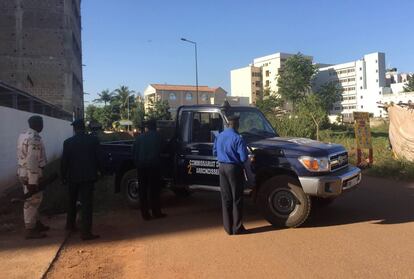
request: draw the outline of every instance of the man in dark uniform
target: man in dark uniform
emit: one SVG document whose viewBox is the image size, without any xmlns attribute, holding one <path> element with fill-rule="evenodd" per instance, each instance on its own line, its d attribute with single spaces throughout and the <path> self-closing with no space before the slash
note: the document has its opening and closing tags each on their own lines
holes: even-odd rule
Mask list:
<svg viewBox="0 0 414 279">
<path fill-rule="evenodd" d="M 161 212 L 160 197 L 161 188 L 160 173 L 161 169 L 160 156 L 162 148 L 162 138 L 156 130 L 156 124 L 155 120 L 150 120 L 144 124 L 145 128 L 145 132 L 139 136 L 137 138 L 133 146 L 133 156 L 137 169 L 139 185 L 139 194 L 141 213 L 144 220 L 149 220 L 152 218 L 161 218 L 167 216 Z M 150 214 L 150 208 L 152 214 Z"/>
<path fill-rule="evenodd" d="M 230 235 L 237 234 L 244 234 L 249 232 L 244 227 L 242 222 L 243 210 L 243 191 L 244 181 L 243 166 L 249 156 L 245 142 L 238 132 L 239 124 L 239 117 L 235 116 L 228 116 L 228 128 L 218 135 L 214 144 L 213 152 L 220 164 L 219 169 L 221 193 L 222 201 L 223 221 L 225 231 Z"/>
<path fill-rule="evenodd" d="M 76 202 L 77 204 L 78 195 L 81 203 L 81 238 L 84 240 L 90 240 L 98 238 L 100 236 L 92 234 L 91 230 L 92 224 L 93 202 L 93 196 L 94 184 L 97 179 L 98 165 L 98 158 L 99 140 L 94 136 L 88 135 L 85 131 L 85 125 L 83 119 L 73 121 L 72 125 L 74 129 L 75 135 L 64 142 L 62 159 L 61 160 L 61 171 L 63 182 L 69 184 L 69 201 L 67 215 L 66 230 L 71 231 L 76 230 Z"/>
</svg>

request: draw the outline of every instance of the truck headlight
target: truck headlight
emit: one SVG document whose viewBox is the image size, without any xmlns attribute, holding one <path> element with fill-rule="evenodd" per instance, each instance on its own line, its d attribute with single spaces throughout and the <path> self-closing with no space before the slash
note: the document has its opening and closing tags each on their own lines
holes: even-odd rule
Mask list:
<svg viewBox="0 0 414 279">
<path fill-rule="evenodd" d="M 317 158 L 305 156 L 303 156 L 299 158 L 299 160 L 306 169 L 312 172 L 325 172 L 329 171 L 329 159 L 326 157 Z"/>
</svg>

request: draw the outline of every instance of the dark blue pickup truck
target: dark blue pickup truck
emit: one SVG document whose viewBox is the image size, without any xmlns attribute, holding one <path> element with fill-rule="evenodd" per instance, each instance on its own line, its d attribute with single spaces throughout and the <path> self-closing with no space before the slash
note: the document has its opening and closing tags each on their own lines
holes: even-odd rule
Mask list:
<svg viewBox="0 0 414 279">
<path fill-rule="evenodd" d="M 348 164 L 348 154 L 343 146 L 336 144 L 329 144 L 302 138 L 285 138 L 279 137 L 263 114 L 254 107 L 241 107 L 203 105 L 183 106 L 178 109 L 175 121 L 164 121 L 159 123 L 159 130 L 165 140 L 165 147 L 162 156 L 162 177 L 166 187 L 181 195 L 187 195 L 196 190 L 219 191 L 218 163 L 212 152 L 215 136 L 227 126 L 227 116 L 236 115 L 240 117 L 240 134 L 246 140 L 250 154 L 245 166 L 245 194 L 252 197 L 266 220 L 276 226 L 295 227 L 299 226 L 308 218 L 313 204 L 321 206 L 330 204 L 335 198 L 359 184 L 361 180 L 361 170 Z M 123 193 L 131 206 L 138 206 L 138 191 L 139 183 L 131 155 L 132 141 L 120 141 L 102 144 L 102 161 L 106 172 L 115 175 L 115 190 Z"/>
</svg>

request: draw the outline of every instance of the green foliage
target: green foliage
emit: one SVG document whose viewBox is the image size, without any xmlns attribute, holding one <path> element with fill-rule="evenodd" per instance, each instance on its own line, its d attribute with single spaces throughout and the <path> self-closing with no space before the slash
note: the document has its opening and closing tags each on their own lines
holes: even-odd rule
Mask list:
<svg viewBox="0 0 414 279">
<path fill-rule="evenodd" d="M 321 127 L 325 127 L 328 123 L 327 114 L 318 95 L 311 93 L 302 98 L 297 104 L 296 111 L 280 116 L 275 115 L 272 110 L 261 107 L 261 109 L 269 120 L 280 136 L 289 137 L 302 137 L 315 139 L 319 139 L 319 131 Z"/>
<path fill-rule="evenodd" d="M 112 101 L 114 94 L 115 93 L 111 92 L 108 89 L 104 90 L 100 93 L 98 93 L 99 98 L 98 98 L 92 101 L 97 103 L 101 103 L 103 102 L 105 106 Z"/>
<path fill-rule="evenodd" d="M 256 103 L 256 107 L 266 114 L 270 113 L 274 113 L 276 109 L 277 109 L 283 106 L 283 100 L 273 95 L 271 95 L 262 100 L 258 100 Z"/>
<path fill-rule="evenodd" d="M 414 74 L 410 75 L 408 75 L 407 79 L 407 83 L 404 87 L 404 92 L 414 92 Z"/>
<path fill-rule="evenodd" d="M 312 120 L 308 118 L 304 118 L 297 115 L 286 115 L 282 116 L 267 116 L 272 125 L 275 129 L 278 134 L 283 137 L 296 137 L 311 138 L 315 138 L 316 132 L 313 126 Z"/>
<path fill-rule="evenodd" d="M 341 94 L 342 94 L 342 90 L 338 88 L 336 84 L 332 82 L 329 82 L 324 84 L 320 87 L 316 93 L 317 93 L 319 98 L 320 98 L 322 105 L 325 111 L 328 112 L 330 111 L 333 104 L 340 100 Z"/>
<path fill-rule="evenodd" d="M 288 58 L 285 63 L 283 70 L 280 74 L 277 79 L 277 84 L 279 88 L 277 93 L 280 94 L 283 100 L 292 102 L 294 108 L 295 110 L 295 104 L 308 93 L 310 92 L 313 77 L 314 77 L 317 72 L 317 67 L 313 65 L 311 59 L 307 58 L 300 53 Z"/>
<path fill-rule="evenodd" d="M 375 176 L 392 178 L 396 180 L 403 180 L 414 181 L 414 163 L 403 160 L 395 159 L 389 145 L 388 134 L 388 124 L 371 129 L 374 155 L 374 165 L 365 171 L 365 174 Z M 321 141 L 342 144 L 349 152 L 351 163 L 356 164 L 356 151 L 354 130 L 352 126 L 347 127 L 347 126 L 342 125 L 333 130 L 333 128 L 321 131 Z"/>
<path fill-rule="evenodd" d="M 152 101 L 150 102 L 148 111 L 147 115 L 148 119 L 163 120 L 170 120 L 171 118 L 171 114 L 169 111 L 170 107 L 169 106 L 168 101 L 156 100 L 158 101 Z"/>
<path fill-rule="evenodd" d="M 85 115 L 85 120 L 90 122 L 95 121 L 101 124 L 104 129 L 110 129 L 112 126 L 112 122 L 113 122 L 116 115 L 112 114 L 110 106 L 103 107 L 99 107 L 94 105 L 90 105 L 86 108 Z"/>
<path fill-rule="evenodd" d="M 135 106 L 132 112 L 131 120 L 133 121 L 135 127 L 140 127 L 145 118 L 145 113 L 144 102 L 140 100 L 137 100 L 135 104 Z"/>
<path fill-rule="evenodd" d="M 319 95 L 312 93 L 305 97 L 299 102 L 298 107 L 297 113 L 300 119 L 311 119 L 313 123 L 312 127 L 313 126 L 315 130 L 316 140 L 319 140 L 319 133 L 320 127 L 323 123 L 327 123 L 327 112 L 324 107 L 324 104 Z"/>
<path fill-rule="evenodd" d="M 131 103 L 133 106 L 134 102 L 134 91 L 129 89 L 127 86 L 120 86 L 119 88 L 115 89 L 114 93 L 116 94 L 113 101 L 117 106 L 119 106 L 120 113 L 121 119 L 129 119 L 131 108 Z"/>
</svg>

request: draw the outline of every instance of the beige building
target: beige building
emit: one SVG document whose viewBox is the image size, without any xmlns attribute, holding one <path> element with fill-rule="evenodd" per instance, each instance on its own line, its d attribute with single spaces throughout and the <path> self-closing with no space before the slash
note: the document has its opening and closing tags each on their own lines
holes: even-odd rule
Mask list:
<svg viewBox="0 0 414 279">
<path fill-rule="evenodd" d="M 152 105 L 150 104 L 156 100 L 167 100 L 173 114 L 174 114 L 178 107 L 183 105 L 206 104 L 221 104 L 225 101 L 227 93 L 223 88 L 219 87 L 198 86 L 198 96 L 196 86 L 186 85 L 155 84 L 151 84 L 144 90 L 145 106 L 146 109 Z"/>
<path fill-rule="evenodd" d="M 280 52 L 274 54 L 254 59 L 252 64 L 244 68 L 236 69 L 231 71 L 231 92 L 232 96 L 238 96 L 249 97 L 250 103 L 254 104 L 264 96 L 267 95 L 265 91 L 269 91 L 269 93 L 277 93 L 278 89 L 277 82 L 278 75 L 283 71 L 285 60 L 295 54 L 281 53 Z M 313 56 L 304 56 L 312 60 Z"/>
</svg>

